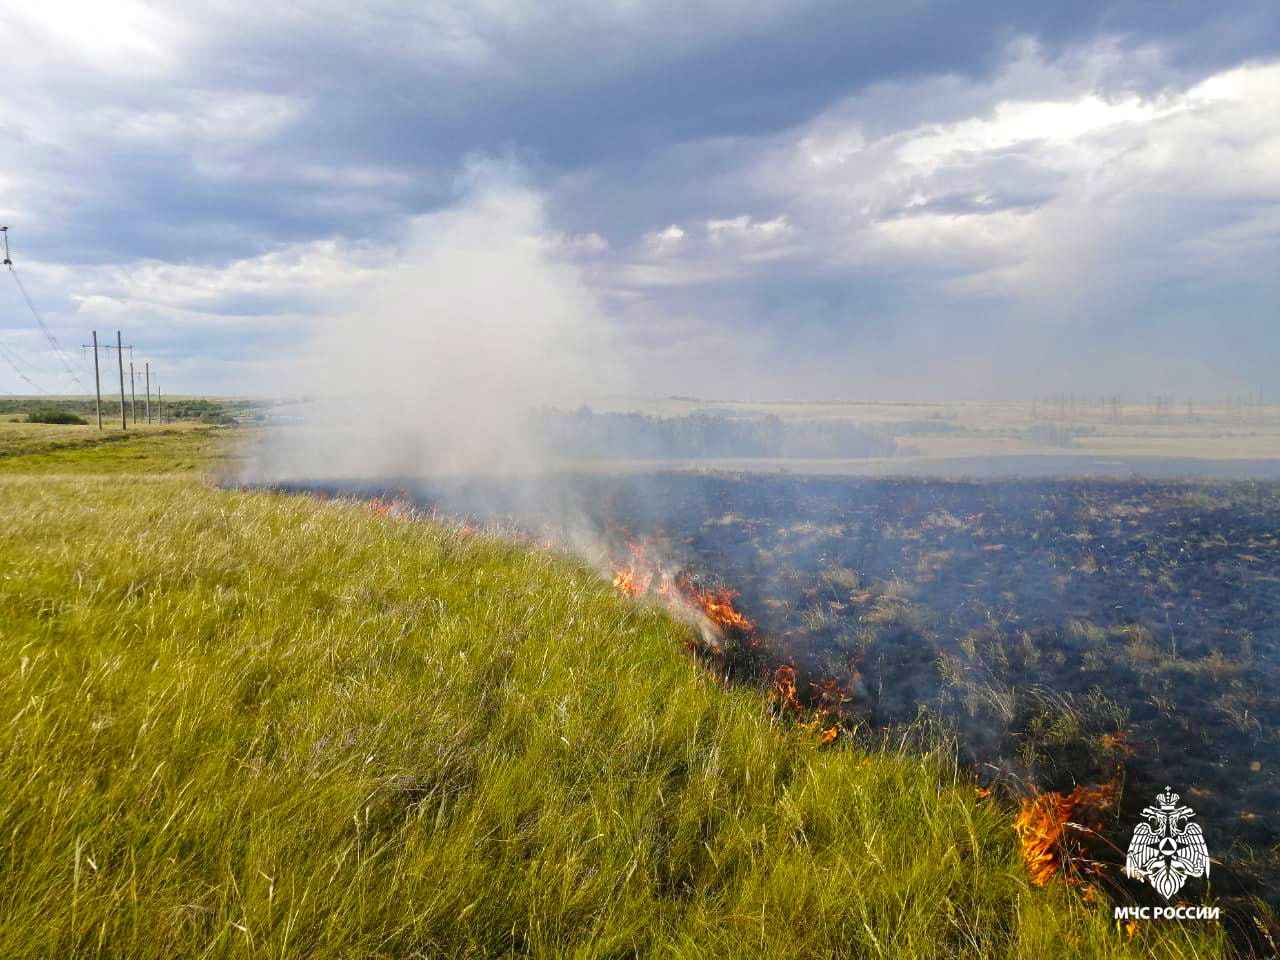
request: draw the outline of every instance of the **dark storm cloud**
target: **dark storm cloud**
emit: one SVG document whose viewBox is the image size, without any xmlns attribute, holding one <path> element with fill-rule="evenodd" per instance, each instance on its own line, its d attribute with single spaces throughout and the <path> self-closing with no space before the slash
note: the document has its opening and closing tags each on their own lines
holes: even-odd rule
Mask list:
<svg viewBox="0 0 1280 960">
<path fill-rule="evenodd" d="M 1261 2 L 1230 5 L 1097 2 L 1054 4 L 1003 3 L 805 4 L 743 24 L 684 5 L 655 5 L 651 17 L 573 16 L 569 5 L 548 4 L 507 26 L 501 13 L 456 24 L 479 48 L 474 58 L 442 67 L 412 45 L 441 27 L 400 9 L 362 18 L 353 36 L 342 13 L 268 23 L 265 33 L 242 36 L 228 23 L 192 66 L 209 83 L 231 74 L 259 78 L 265 87 L 284 94 L 304 91 L 322 105 L 294 134 L 297 143 L 332 156 L 402 162 L 517 146 L 557 169 L 621 158 L 691 139 L 764 134 L 793 125 L 870 83 L 949 73 L 983 75 L 998 65 L 1006 42 L 1018 35 L 1036 37 L 1049 53 L 1098 35 L 1117 36 L 1124 44 L 1166 46 L 1181 81 L 1275 48 L 1278 39 L 1275 6 Z M 1172 76 L 1141 79 L 1159 84 Z"/>
<path fill-rule="evenodd" d="M 450 200 L 449 172 L 468 154 L 514 151 L 546 176 L 644 157 L 686 141 L 763 135 L 795 125 L 868 84 L 951 73 L 983 76 L 998 66 L 1012 37 L 1035 36 L 1049 54 L 1104 32 L 1130 45 L 1165 45 L 1178 72 L 1192 77 L 1276 47 L 1276 18 L 1272 4 L 1178 5 L 1096 2 L 1048 5 L 1018 3 L 806 4 L 742 19 L 714 9 L 657 5 L 636 16 L 555 4 L 480 14 L 460 7 L 414 12 L 404 8 L 303 5 L 286 12 L 192 8 L 175 75 L 160 84 L 73 68 L 65 59 L 37 72 L 37 104 L 51 95 L 75 101 L 80 109 L 187 110 L 183 91 L 202 90 L 232 98 L 248 90 L 293 99 L 299 112 L 270 136 L 236 153 L 234 169 L 222 176 L 201 169 L 189 143 L 131 143 L 105 131 L 88 143 L 67 142 L 49 164 L 62 177 L 99 184 L 76 209 L 73 247 L 84 256 L 216 256 L 333 231 L 378 231 L 384 220 Z M 364 187 L 343 182 L 342 170 L 370 166 L 400 171 L 407 182 Z M 297 167 L 331 168 L 328 182 L 307 182 Z M 67 231 L 31 228 L 37 240 L 64 238 Z M 1170 76 L 1142 77 L 1148 83 L 1168 82 Z M 211 228 L 193 236 L 191 223 Z"/>
</svg>

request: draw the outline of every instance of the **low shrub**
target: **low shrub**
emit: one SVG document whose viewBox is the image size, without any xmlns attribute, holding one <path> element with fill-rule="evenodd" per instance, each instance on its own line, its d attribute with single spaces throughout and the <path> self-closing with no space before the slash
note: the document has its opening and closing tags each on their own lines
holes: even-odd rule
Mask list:
<svg viewBox="0 0 1280 960">
<path fill-rule="evenodd" d="M 87 425 L 87 421 L 78 415 L 66 410 L 50 409 L 40 409 L 30 412 L 27 416 L 27 422 L 34 423 L 62 425 Z"/>
</svg>

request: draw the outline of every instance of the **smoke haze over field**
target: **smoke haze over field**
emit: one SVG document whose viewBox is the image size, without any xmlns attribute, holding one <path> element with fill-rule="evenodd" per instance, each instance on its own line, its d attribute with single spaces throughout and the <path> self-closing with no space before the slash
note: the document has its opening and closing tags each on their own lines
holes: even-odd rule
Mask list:
<svg viewBox="0 0 1280 960">
<path fill-rule="evenodd" d="M 280 432 L 261 451 L 253 472 L 266 477 L 380 476 L 403 477 L 445 472 L 483 473 L 531 469 L 539 464 L 542 454 L 525 427 L 524 412 L 537 406 L 572 405 L 623 385 L 629 368 L 616 353 L 614 331 L 559 241 L 545 228 L 543 199 L 521 183 L 519 171 L 507 165 L 478 164 L 469 173 L 457 204 L 413 221 L 397 261 L 345 294 L 345 308 L 323 319 L 292 377 L 290 391 L 316 399 L 307 406 L 307 424 Z"/>
</svg>

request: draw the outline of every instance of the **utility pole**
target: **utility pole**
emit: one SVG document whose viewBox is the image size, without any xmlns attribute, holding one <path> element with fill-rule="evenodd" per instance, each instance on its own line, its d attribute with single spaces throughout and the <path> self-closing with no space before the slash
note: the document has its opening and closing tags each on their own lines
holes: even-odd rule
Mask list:
<svg viewBox="0 0 1280 960">
<path fill-rule="evenodd" d="M 117 334 L 117 351 L 119 375 L 120 397 L 121 426 L 123 430 L 127 429 L 123 367 L 123 350 L 121 333 L 118 329 Z"/>
<path fill-rule="evenodd" d="M 102 404 L 99 350 L 109 351 L 114 348 L 117 352 L 120 390 L 120 412 L 122 429 L 127 429 L 127 418 L 128 414 L 125 403 L 125 398 L 123 368 L 123 349 L 133 349 L 132 345 L 123 345 L 121 332 L 117 330 L 117 344 L 113 347 L 109 345 L 99 345 L 96 329 L 92 335 L 93 342 L 95 382 L 96 413 L 99 429 L 102 429 Z M 86 343 L 83 347 L 87 349 L 91 346 Z"/>
<path fill-rule="evenodd" d="M 149 362 L 144 363 L 145 379 L 145 415 L 146 421 L 149 425 L 152 420 L 151 415 L 150 402 L 151 394 L 150 387 Z"/>
<path fill-rule="evenodd" d="M 157 379 L 157 390 L 156 390 L 158 406 L 158 422 L 163 425 L 165 421 L 164 420 L 163 401 L 161 391 L 158 385 L 158 377 Z"/>
<path fill-rule="evenodd" d="M 102 423 L 101 402 L 101 393 L 97 335 L 95 329 L 92 334 L 94 355 L 95 387 L 97 425 L 100 431 L 103 427 Z"/>
<path fill-rule="evenodd" d="M 130 415 L 135 425 L 137 421 L 136 400 L 136 385 L 134 364 L 131 359 L 130 368 Z"/>
</svg>

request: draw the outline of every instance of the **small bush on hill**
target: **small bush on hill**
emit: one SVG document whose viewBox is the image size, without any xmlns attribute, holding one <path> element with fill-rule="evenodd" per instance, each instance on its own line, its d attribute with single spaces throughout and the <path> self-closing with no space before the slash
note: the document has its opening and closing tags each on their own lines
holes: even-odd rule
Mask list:
<svg viewBox="0 0 1280 960">
<path fill-rule="evenodd" d="M 27 415 L 27 422 L 34 423 L 66 425 L 87 425 L 87 420 L 69 411 L 53 409 L 39 409 L 31 412 Z"/>
<path fill-rule="evenodd" d="M 233 426 L 238 424 L 238 420 L 233 416 L 223 413 L 203 413 L 198 418 L 198 422 L 208 424 L 226 426 Z"/>
</svg>

